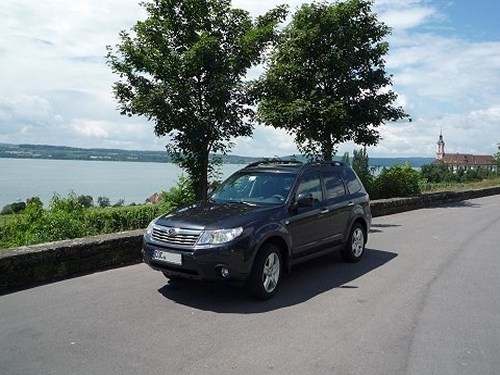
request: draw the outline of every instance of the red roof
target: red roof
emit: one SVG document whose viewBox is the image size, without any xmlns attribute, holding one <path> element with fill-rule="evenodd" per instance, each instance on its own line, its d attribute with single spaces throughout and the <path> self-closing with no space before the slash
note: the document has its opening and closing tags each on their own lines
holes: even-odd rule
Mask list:
<svg viewBox="0 0 500 375">
<path fill-rule="evenodd" d="M 161 195 L 160 195 L 157 193 L 153 194 L 153 195 L 146 199 L 146 202 L 150 203 L 155 204 L 159 203 L 162 199 Z"/>
<path fill-rule="evenodd" d="M 496 165 L 495 159 L 490 155 L 479 155 L 465 154 L 461 154 L 455 153 L 457 154 L 445 154 L 440 161 L 444 162 L 448 164 L 456 165 L 473 166 L 487 166 Z"/>
</svg>

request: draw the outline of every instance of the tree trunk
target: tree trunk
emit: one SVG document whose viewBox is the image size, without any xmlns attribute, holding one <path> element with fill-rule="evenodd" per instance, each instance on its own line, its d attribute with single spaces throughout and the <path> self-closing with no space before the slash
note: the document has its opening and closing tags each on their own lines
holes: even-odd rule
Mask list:
<svg viewBox="0 0 500 375">
<path fill-rule="evenodd" d="M 333 157 L 333 147 L 331 143 L 329 142 L 325 142 L 322 146 L 323 161 L 326 161 L 331 162 Z"/>
<path fill-rule="evenodd" d="M 209 153 L 207 150 L 202 156 L 199 167 L 199 176 L 197 189 L 196 194 L 197 200 L 204 200 L 207 198 L 208 182 L 208 175 L 209 157 Z"/>
</svg>

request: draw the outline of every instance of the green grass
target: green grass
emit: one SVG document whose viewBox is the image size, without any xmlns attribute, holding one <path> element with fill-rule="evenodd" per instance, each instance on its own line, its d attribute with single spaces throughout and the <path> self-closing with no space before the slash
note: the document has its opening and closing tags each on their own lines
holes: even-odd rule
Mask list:
<svg viewBox="0 0 500 375">
<path fill-rule="evenodd" d="M 492 187 L 500 186 L 500 175 L 499 177 L 487 179 L 478 182 L 456 183 L 446 183 L 432 184 L 428 184 L 423 191 L 423 194 L 434 193 L 448 191 L 458 191 L 471 190 Z"/>
</svg>

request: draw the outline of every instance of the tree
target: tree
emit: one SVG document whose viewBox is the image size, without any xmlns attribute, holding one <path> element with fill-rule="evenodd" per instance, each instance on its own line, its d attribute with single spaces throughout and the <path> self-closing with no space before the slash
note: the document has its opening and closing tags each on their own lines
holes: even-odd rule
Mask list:
<svg viewBox="0 0 500 375">
<path fill-rule="evenodd" d="M 113 203 L 113 207 L 123 207 L 125 202 L 124 199 L 119 199 L 114 205 Z"/>
<path fill-rule="evenodd" d="M 4 206 L 1 211 L 0 215 L 7 215 L 15 213 L 19 213 L 25 210 L 26 206 L 26 202 L 14 202 L 12 203 Z"/>
<path fill-rule="evenodd" d="M 341 161 L 349 165 L 350 165 L 350 157 L 349 152 L 345 152 L 341 159 Z"/>
<path fill-rule="evenodd" d="M 93 197 L 89 195 L 79 195 L 77 199 L 80 204 L 86 208 L 88 208 L 93 207 L 94 203 L 93 201 Z"/>
<path fill-rule="evenodd" d="M 386 121 L 395 121 L 407 116 L 401 107 L 391 105 L 398 97 L 391 89 L 391 77 L 386 74 L 384 57 L 388 51 L 388 43 L 383 40 L 390 32 L 390 28 L 378 21 L 371 9 L 372 1 L 358 0 L 349 0 L 332 4 L 325 2 L 302 5 L 294 15 L 290 24 L 283 30 L 264 74 L 256 84 L 255 92 L 258 102 L 258 119 L 265 124 L 284 129 L 295 138 L 295 142 L 300 151 L 310 159 L 332 160 L 339 144 L 351 140 L 360 145 L 369 146 L 377 144 L 381 136 L 376 128 Z"/>
<path fill-rule="evenodd" d="M 110 199 L 107 197 L 103 196 L 99 196 L 97 200 L 97 203 L 100 208 L 104 208 L 109 207 L 111 206 Z"/>
<path fill-rule="evenodd" d="M 253 129 L 252 123 L 254 115 L 247 93 L 246 72 L 254 65 L 263 62 L 265 52 L 277 35 L 277 25 L 287 16 L 286 6 L 280 6 L 253 20 L 245 10 L 231 8 L 231 0 L 156 0 L 141 3 L 149 16 L 143 21 L 138 21 L 132 29 L 134 36 L 125 31 L 120 32 L 121 43 L 113 47 L 107 46 L 107 62 L 121 79 L 113 85 L 113 91 L 122 114 L 144 116 L 155 122 L 154 133 L 158 136 L 169 136 L 167 150 L 173 161 L 186 171 L 192 182 L 198 199 L 206 198 L 211 153 L 227 153 L 232 147 L 231 139 L 241 136 L 251 136 Z"/>
<path fill-rule="evenodd" d="M 369 163 L 369 158 L 366 147 L 358 151 L 353 149 L 353 156 L 352 167 L 358 176 L 361 180 L 366 189 L 370 192 L 372 191 L 373 181 L 373 174 L 370 168 Z"/>
<path fill-rule="evenodd" d="M 496 161 L 497 169 L 497 174 L 500 174 L 500 143 L 497 143 L 498 151 L 494 156 L 494 160 Z"/>
</svg>

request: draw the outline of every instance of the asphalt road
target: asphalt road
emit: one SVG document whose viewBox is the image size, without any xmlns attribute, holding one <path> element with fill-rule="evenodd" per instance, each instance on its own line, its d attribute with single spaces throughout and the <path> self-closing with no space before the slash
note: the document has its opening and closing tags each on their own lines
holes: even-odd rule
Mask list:
<svg viewBox="0 0 500 375">
<path fill-rule="evenodd" d="M 360 264 L 344 264 L 336 254 L 294 268 L 291 275 L 285 278 L 278 295 L 266 302 L 255 301 L 236 288 L 185 282 L 169 285 L 164 277 L 143 264 L 72 279 L 7 295 L 0 297 L 0 375 L 181 374 L 329 374 L 412 374 L 419 375 L 500 374 L 500 272 L 498 268 L 498 253 L 500 249 L 500 195 L 457 203 L 440 208 L 421 210 L 376 218 L 369 238 L 368 251 Z"/>
</svg>

